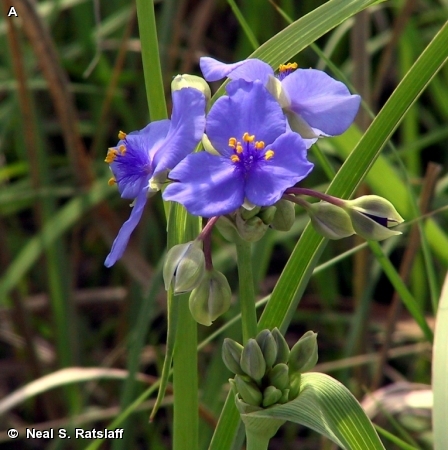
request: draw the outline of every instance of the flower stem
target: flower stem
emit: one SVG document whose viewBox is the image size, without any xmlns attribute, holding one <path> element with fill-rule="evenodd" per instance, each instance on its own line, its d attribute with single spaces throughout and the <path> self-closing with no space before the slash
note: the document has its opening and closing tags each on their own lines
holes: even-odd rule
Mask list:
<svg viewBox="0 0 448 450">
<path fill-rule="evenodd" d="M 242 326 L 243 342 L 246 343 L 251 338 L 255 337 L 257 333 L 257 319 L 255 305 L 255 296 L 251 256 L 251 245 L 249 242 L 239 239 L 236 243 L 239 284 L 239 294 L 242 322 Z"/>
<path fill-rule="evenodd" d="M 323 193 L 311 189 L 303 188 L 298 188 L 294 187 L 292 188 L 288 188 L 285 192 L 285 194 L 304 195 L 314 197 L 327 202 L 335 205 L 341 207 L 344 205 L 345 201 L 342 199 Z"/>
</svg>

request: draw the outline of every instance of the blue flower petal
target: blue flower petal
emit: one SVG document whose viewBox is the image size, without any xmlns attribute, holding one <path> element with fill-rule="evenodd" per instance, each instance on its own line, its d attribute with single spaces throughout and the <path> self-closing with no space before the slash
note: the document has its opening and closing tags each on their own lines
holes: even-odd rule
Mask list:
<svg viewBox="0 0 448 450">
<path fill-rule="evenodd" d="M 172 93 L 173 103 L 173 110 L 171 118 L 171 125 L 165 139 L 152 149 L 154 170 L 153 175 L 175 167 L 180 161 L 193 151 L 203 136 L 205 125 L 205 96 L 198 90 L 194 88 L 183 88 Z"/>
<path fill-rule="evenodd" d="M 256 140 L 263 141 L 267 144 L 271 143 L 286 130 L 286 120 L 279 104 L 259 81 L 249 82 L 242 80 L 237 80 L 229 83 L 231 96 L 222 96 L 217 100 L 207 116 L 206 133 L 214 148 L 218 150 L 220 154 L 228 157 L 234 152 L 228 145 L 230 136 L 240 140 L 245 132 L 255 136 Z"/>
<path fill-rule="evenodd" d="M 244 181 L 239 175 L 230 159 L 212 155 L 206 152 L 200 152 L 187 157 L 171 171 L 170 178 L 178 181 L 171 184 L 166 188 L 163 194 L 164 200 L 169 200 L 181 203 L 191 214 L 204 217 L 211 217 L 230 213 L 242 205 L 244 200 Z"/>
<path fill-rule="evenodd" d="M 247 81 L 261 80 L 261 81 L 266 84 L 268 76 L 274 73 L 273 69 L 266 63 L 257 59 L 249 59 L 231 64 L 226 64 L 209 57 L 200 57 L 200 67 L 205 79 L 208 81 L 216 81 L 226 77 L 233 79 L 243 79 Z"/>
<path fill-rule="evenodd" d="M 163 141 L 167 135 L 170 124 L 170 120 L 164 120 L 151 123 L 141 130 L 132 132 L 127 135 L 125 140 L 120 140 L 116 148 L 118 153 L 115 159 L 110 165 L 112 172 L 117 183 L 118 189 L 122 198 L 133 199 L 146 187 L 153 172 L 153 166 L 151 154 L 152 147 Z M 122 154 L 119 149 L 123 144 L 126 148 L 125 153 Z"/>
<path fill-rule="evenodd" d="M 258 206 L 266 206 L 271 205 L 280 199 L 284 191 L 298 182 L 307 176 L 313 168 L 313 164 L 306 159 L 307 149 L 303 140 L 297 133 L 287 132 L 279 137 L 274 143 L 266 147 L 266 151 L 270 150 L 274 150 L 274 156 L 270 159 L 266 161 L 262 161 L 251 170 L 247 177 L 245 191 L 247 199 L 254 204 Z"/>
<path fill-rule="evenodd" d="M 130 236 L 140 220 L 147 200 L 146 191 L 141 191 L 136 199 L 129 218 L 122 226 L 116 238 L 113 243 L 112 248 L 104 263 L 106 267 L 111 267 L 123 254 L 129 241 Z"/>
<path fill-rule="evenodd" d="M 332 78 L 324 72 L 313 69 L 299 69 L 294 72 L 283 79 L 282 84 L 291 101 L 290 109 L 295 113 L 302 117 L 310 126 L 316 129 L 322 134 L 330 136 L 341 134 L 348 128 L 353 121 L 358 111 L 361 99 L 358 95 L 352 95 L 344 84 Z"/>
</svg>

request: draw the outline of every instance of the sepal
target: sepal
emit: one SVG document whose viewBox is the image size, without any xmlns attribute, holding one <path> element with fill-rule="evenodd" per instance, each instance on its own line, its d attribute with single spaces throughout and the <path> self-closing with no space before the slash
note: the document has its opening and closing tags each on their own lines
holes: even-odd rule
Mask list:
<svg viewBox="0 0 448 450">
<path fill-rule="evenodd" d="M 179 294 L 193 290 L 202 280 L 205 270 L 205 259 L 201 241 L 192 241 L 187 243 L 175 245 L 168 251 L 163 269 L 163 277 L 166 291 L 173 284 L 174 294 Z"/>
<path fill-rule="evenodd" d="M 320 234 L 329 239 L 338 240 L 352 235 L 355 233 L 350 216 L 344 209 L 335 205 L 325 202 L 312 203 L 307 208 L 307 212 L 309 215 L 314 229 Z"/>
<path fill-rule="evenodd" d="M 214 320 L 215 320 L 229 309 L 231 302 L 231 289 L 225 275 L 213 268 L 212 270 L 207 271 L 197 287 L 194 288 L 189 297 L 189 309 L 194 319 L 199 323 L 206 326 L 210 326 Z"/>
</svg>

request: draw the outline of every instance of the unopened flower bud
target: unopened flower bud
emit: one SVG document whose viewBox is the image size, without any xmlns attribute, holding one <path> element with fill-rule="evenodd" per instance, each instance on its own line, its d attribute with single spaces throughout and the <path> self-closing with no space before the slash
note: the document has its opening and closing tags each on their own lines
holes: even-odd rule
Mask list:
<svg viewBox="0 0 448 450">
<path fill-rule="evenodd" d="M 236 218 L 236 226 L 239 234 L 243 240 L 250 242 L 255 242 L 262 238 L 265 233 L 268 227 L 259 216 L 255 216 L 247 220 L 243 219 L 240 214 L 237 213 Z"/>
<path fill-rule="evenodd" d="M 289 387 L 289 369 L 287 365 L 283 363 L 279 363 L 270 370 L 268 374 L 268 378 L 270 385 L 274 386 L 279 389 L 283 390 Z"/>
<path fill-rule="evenodd" d="M 210 326 L 214 320 L 223 314 L 229 309 L 231 302 L 231 289 L 225 276 L 219 271 L 213 269 L 206 272 L 199 284 L 191 293 L 189 299 L 189 305 L 190 311 L 194 319 L 199 323 L 206 326 Z"/>
<path fill-rule="evenodd" d="M 270 207 L 265 207 L 261 209 L 260 213 L 258 215 L 261 219 L 265 225 L 270 225 L 273 221 L 276 214 L 277 208 L 276 206 L 268 206 Z"/>
<path fill-rule="evenodd" d="M 290 351 L 289 347 L 284 337 L 276 326 L 271 332 L 271 333 L 275 340 L 277 345 L 277 355 L 274 364 L 284 363 L 288 362 Z"/>
<path fill-rule="evenodd" d="M 230 217 L 226 216 L 220 216 L 218 220 L 215 225 L 224 238 L 231 242 L 237 242 L 240 237 L 238 231 L 234 222 Z"/>
<path fill-rule="evenodd" d="M 203 93 L 206 98 L 206 101 L 209 101 L 211 97 L 211 93 L 210 88 L 206 81 L 202 78 L 198 76 L 186 74 L 178 75 L 174 77 L 171 83 L 171 87 L 172 91 L 179 90 L 185 88 L 194 88 L 198 90 Z"/>
<path fill-rule="evenodd" d="M 266 364 L 264 359 L 263 354 L 256 340 L 251 338 L 246 344 L 242 352 L 240 363 L 241 369 L 251 378 L 256 381 L 260 381 L 264 375 L 266 371 Z"/>
<path fill-rule="evenodd" d="M 301 375 L 299 372 L 295 372 L 290 374 L 290 387 L 288 395 L 288 400 L 290 401 L 294 399 L 299 395 L 300 391 L 301 379 Z"/>
<path fill-rule="evenodd" d="M 277 344 L 274 338 L 269 330 L 265 329 L 260 332 L 256 337 L 256 340 L 263 354 L 264 358 L 267 368 L 271 368 L 275 362 L 277 355 Z"/>
<path fill-rule="evenodd" d="M 293 203 L 287 200 L 282 199 L 275 203 L 276 211 L 273 220 L 270 224 L 270 227 L 276 230 L 281 231 L 289 231 L 293 225 L 295 220 L 295 207 Z"/>
<path fill-rule="evenodd" d="M 254 206 L 254 207 L 249 209 L 243 208 L 245 207 L 240 208 L 239 213 L 240 214 L 242 219 L 245 220 L 247 220 L 257 216 L 260 211 L 261 208 L 258 206 Z"/>
<path fill-rule="evenodd" d="M 166 291 L 173 283 L 174 293 L 178 294 L 190 291 L 196 287 L 200 283 L 205 271 L 205 259 L 201 241 L 194 241 L 187 243 L 173 246 L 168 252 L 166 258 L 163 270 L 163 275 Z"/>
<path fill-rule="evenodd" d="M 289 401 L 289 397 L 290 389 L 284 389 L 282 392 L 282 396 L 279 400 L 278 403 L 283 404 L 288 402 Z"/>
<path fill-rule="evenodd" d="M 262 403 L 263 396 L 255 382 L 249 381 L 239 375 L 236 375 L 234 379 L 236 389 L 243 401 L 249 405 L 258 406 Z"/>
<path fill-rule="evenodd" d="M 354 230 L 359 235 L 368 240 L 373 240 L 380 241 L 395 235 L 400 235 L 401 232 L 388 229 L 403 222 L 404 220 L 389 201 L 381 197 L 374 195 L 366 195 L 353 200 L 344 201 L 344 208 L 350 216 Z"/>
<path fill-rule="evenodd" d="M 302 373 L 311 370 L 316 364 L 318 359 L 317 338 L 317 333 L 308 330 L 291 349 L 288 362 L 290 373 L 295 372 Z"/>
<path fill-rule="evenodd" d="M 282 392 L 278 389 L 273 386 L 268 386 L 263 392 L 263 397 L 262 406 L 264 407 L 268 407 L 275 404 L 279 401 L 282 396 Z"/>
<path fill-rule="evenodd" d="M 243 346 L 235 341 L 229 338 L 225 338 L 223 343 L 222 350 L 222 357 L 225 364 L 228 369 L 233 373 L 241 375 L 244 375 L 244 371 L 241 369 L 240 364 L 241 355 L 243 350 Z"/>
<path fill-rule="evenodd" d="M 320 234 L 329 239 L 333 239 L 334 240 L 344 238 L 352 235 L 355 233 L 350 216 L 344 209 L 335 205 L 325 202 L 319 202 L 308 205 L 307 211 L 309 215 L 314 229 Z"/>
</svg>

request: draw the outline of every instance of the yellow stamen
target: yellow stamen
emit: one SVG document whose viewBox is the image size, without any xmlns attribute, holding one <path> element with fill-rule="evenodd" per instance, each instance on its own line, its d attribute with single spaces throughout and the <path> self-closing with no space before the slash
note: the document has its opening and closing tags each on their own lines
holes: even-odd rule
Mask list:
<svg viewBox="0 0 448 450">
<path fill-rule="evenodd" d="M 118 154 L 117 150 L 114 148 L 109 148 L 108 151 L 107 155 L 104 161 L 109 164 L 113 162 Z"/>
<path fill-rule="evenodd" d="M 274 155 L 274 151 L 272 150 L 267 150 L 264 156 L 265 160 L 268 160 L 272 159 Z"/>
<path fill-rule="evenodd" d="M 281 64 L 279 67 L 279 72 L 284 72 L 288 70 L 293 70 L 297 69 L 298 65 L 298 64 L 294 62 L 294 63 Z"/>
<path fill-rule="evenodd" d="M 124 132 L 120 130 L 118 134 L 118 139 L 123 140 L 126 138 L 127 134 Z"/>
<path fill-rule="evenodd" d="M 111 186 L 117 183 L 116 182 L 116 181 L 114 177 L 110 178 L 108 181 L 108 185 Z"/>
<path fill-rule="evenodd" d="M 236 148 L 236 152 L 240 154 L 244 151 L 243 150 L 242 146 L 240 142 L 237 142 Z"/>
<path fill-rule="evenodd" d="M 235 163 L 240 161 L 240 158 L 236 155 L 231 155 L 230 157 L 231 161 Z"/>
<path fill-rule="evenodd" d="M 255 135 L 249 135 L 246 131 L 243 136 L 243 140 L 246 142 L 253 142 L 255 138 Z"/>
<path fill-rule="evenodd" d="M 261 150 L 264 149 L 265 145 L 266 144 L 262 141 L 256 141 L 255 143 L 255 147 L 257 150 Z"/>
<path fill-rule="evenodd" d="M 229 140 L 229 144 L 228 144 L 230 147 L 235 148 L 237 143 L 237 142 L 236 138 L 232 137 Z"/>
<path fill-rule="evenodd" d="M 119 148 L 121 155 L 124 155 L 126 153 L 126 149 L 125 145 L 120 145 Z"/>
</svg>

